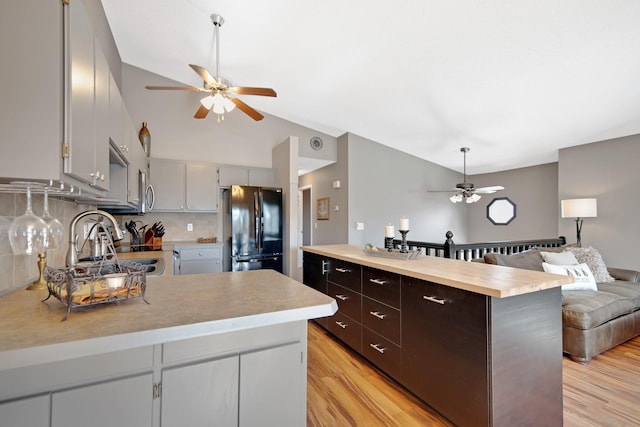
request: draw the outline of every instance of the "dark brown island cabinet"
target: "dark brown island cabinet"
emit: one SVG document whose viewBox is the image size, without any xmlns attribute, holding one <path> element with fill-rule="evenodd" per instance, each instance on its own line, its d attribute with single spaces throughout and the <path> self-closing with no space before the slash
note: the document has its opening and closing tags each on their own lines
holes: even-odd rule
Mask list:
<svg viewBox="0 0 640 427">
<path fill-rule="evenodd" d="M 563 421 L 562 380 L 561 293 L 558 287 L 501 298 L 487 295 L 412 276 L 424 276 L 432 259 L 401 261 L 403 267 L 398 269 L 392 261 L 347 256 L 352 250 L 342 250 L 348 245 L 341 245 L 334 255 L 330 247 L 304 247 L 303 283 L 336 299 L 339 309 L 334 316 L 315 321 L 455 424 L 461 426 L 561 426 Z M 484 266 L 463 266 L 455 263 L 471 264 L 464 261 L 444 260 L 453 268 L 476 269 L 491 276 Z"/>
</svg>

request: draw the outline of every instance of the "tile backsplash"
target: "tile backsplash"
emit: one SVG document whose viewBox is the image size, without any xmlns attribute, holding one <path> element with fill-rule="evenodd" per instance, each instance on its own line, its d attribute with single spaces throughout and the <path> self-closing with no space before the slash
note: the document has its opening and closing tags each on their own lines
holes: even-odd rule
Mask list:
<svg viewBox="0 0 640 427">
<path fill-rule="evenodd" d="M 0 236 L 0 294 L 24 287 L 38 278 L 37 263 L 38 259 L 37 255 L 14 255 L 9 242 L 7 231 L 3 230 Z M 49 210 L 50 214 L 60 220 L 64 226 L 63 245 L 59 248 L 47 251 L 47 265 L 55 267 L 63 267 L 68 246 L 69 225 L 72 219 L 79 213 L 86 210 L 95 208 L 95 206 L 59 199 L 49 194 Z M 10 221 L 22 215 L 26 208 L 26 194 L 0 193 L 0 215 Z M 33 194 L 32 199 L 32 209 L 35 215 L 42 215 L 43 207 L 43 195 Z"/>
<path fill-rule="evenodd" d="M 174 213 L 154 212 L 152 211 L 141 216 L 125 216 L 117 217 L 120 223 L 122 229 L 125 229 L 124 223 L 132 220 L 137 222 L 138 229 L 146 223 L 149 227 L 156 222 L 161 221 L 164 226 L 166 234 L 163 237 L 163 241 L 195 241 L 201 237 L 217 237 L 219 242 L 222 236 L 217 232 L 222 229 L 219 220 L 219 215 L 214 213 Z M 125 233 L 125 242 L 130 243 L 130 235 Z M 188 224 L 192 224 L 193 231 L 188 231 Z"/>
</svg>

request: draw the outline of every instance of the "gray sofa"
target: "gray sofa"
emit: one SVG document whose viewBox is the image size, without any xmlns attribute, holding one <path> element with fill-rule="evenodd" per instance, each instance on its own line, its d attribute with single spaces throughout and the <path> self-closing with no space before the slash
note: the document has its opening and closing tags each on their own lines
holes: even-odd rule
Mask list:
<svg viewBox="0 0 640 427">
<path fill-rule="evenodd" d="M 606 268 L 615 281 L 597 283 L 597 290 L 562 290 L 563 302 L 562 312 L 563 332 L 563 352 L 575 361 L 586 364 L 594 357 L 640 334 L 640 271 L 615 268 Z M 535 249 L 511 255 L 488 253 L 484 255 L 484 263 L 534 270 L 544 271 L 542 264 L 544 260 L 541 251 L 562 251 L 564 248 L 549 248 Z"/>
</svg>

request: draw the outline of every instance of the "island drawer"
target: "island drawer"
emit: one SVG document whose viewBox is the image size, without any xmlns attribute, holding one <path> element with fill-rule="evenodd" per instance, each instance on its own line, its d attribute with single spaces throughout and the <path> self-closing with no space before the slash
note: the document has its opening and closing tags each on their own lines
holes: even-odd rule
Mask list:
<svg viewBox="0 0 640 427">
<path fill-rule="evenodd" d="M 373 331 L 393 342 L 397 344 L 401 344 L 400 339 L 401 334 L 400 319 L 400 311 L 387 305 L 378 302 L 367 297 L 363 297 L 362 324 Z"/>
<path fill-rule="evenodd" d="M 361 295 L 343 287 L 330 283 L 328 284 L 328 295 L 336 299 L 338 306 L 338 311 L 347 315 L 354 319 L 361 319 L 361 309 L 362 305 L 361 300 Z"/>
<path fill-rule="evenodd" d="M 368 267 L 363 267 L 363 294 L 371 298 L 396 308 L 400 308 L 400 275 L 393 273 Z"/>
<path fill-rule="evenodd" d="M 328 277 L 329 282 L 335 283 L 350 289 L 361 294 L 361 266 L 359 265 L 336 259 L 331 259 Z"/>
<path fill-rule="evenodd" d="M 402 356 L 400 347 L 385 339 L 379 335 L 365 327 L 363 327 L 363 335 L 362 354 L 375 365 L 394 378 L 400 380 L 401 376 Z"/>
<path fill-rule="evenodd" d="M 362 353 L 362 326 L 358 322 L 342 313 L 339 312 L 330 318 L 328 328 L 334 335 L 359 353 Z"/>
</svg>

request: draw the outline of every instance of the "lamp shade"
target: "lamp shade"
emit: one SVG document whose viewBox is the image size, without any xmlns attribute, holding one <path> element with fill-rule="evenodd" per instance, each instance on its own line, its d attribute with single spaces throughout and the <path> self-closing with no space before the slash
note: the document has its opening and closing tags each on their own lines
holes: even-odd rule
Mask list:
<svg viewBox="0 0 640 427">
<path fill-rule="evenodd" d="M 597 217 L 597 199 L 593 198 L 584 198 L 582 199 L 567 199 L 561 201 L 561 218 L 578 218 Z"/>
</svg>

